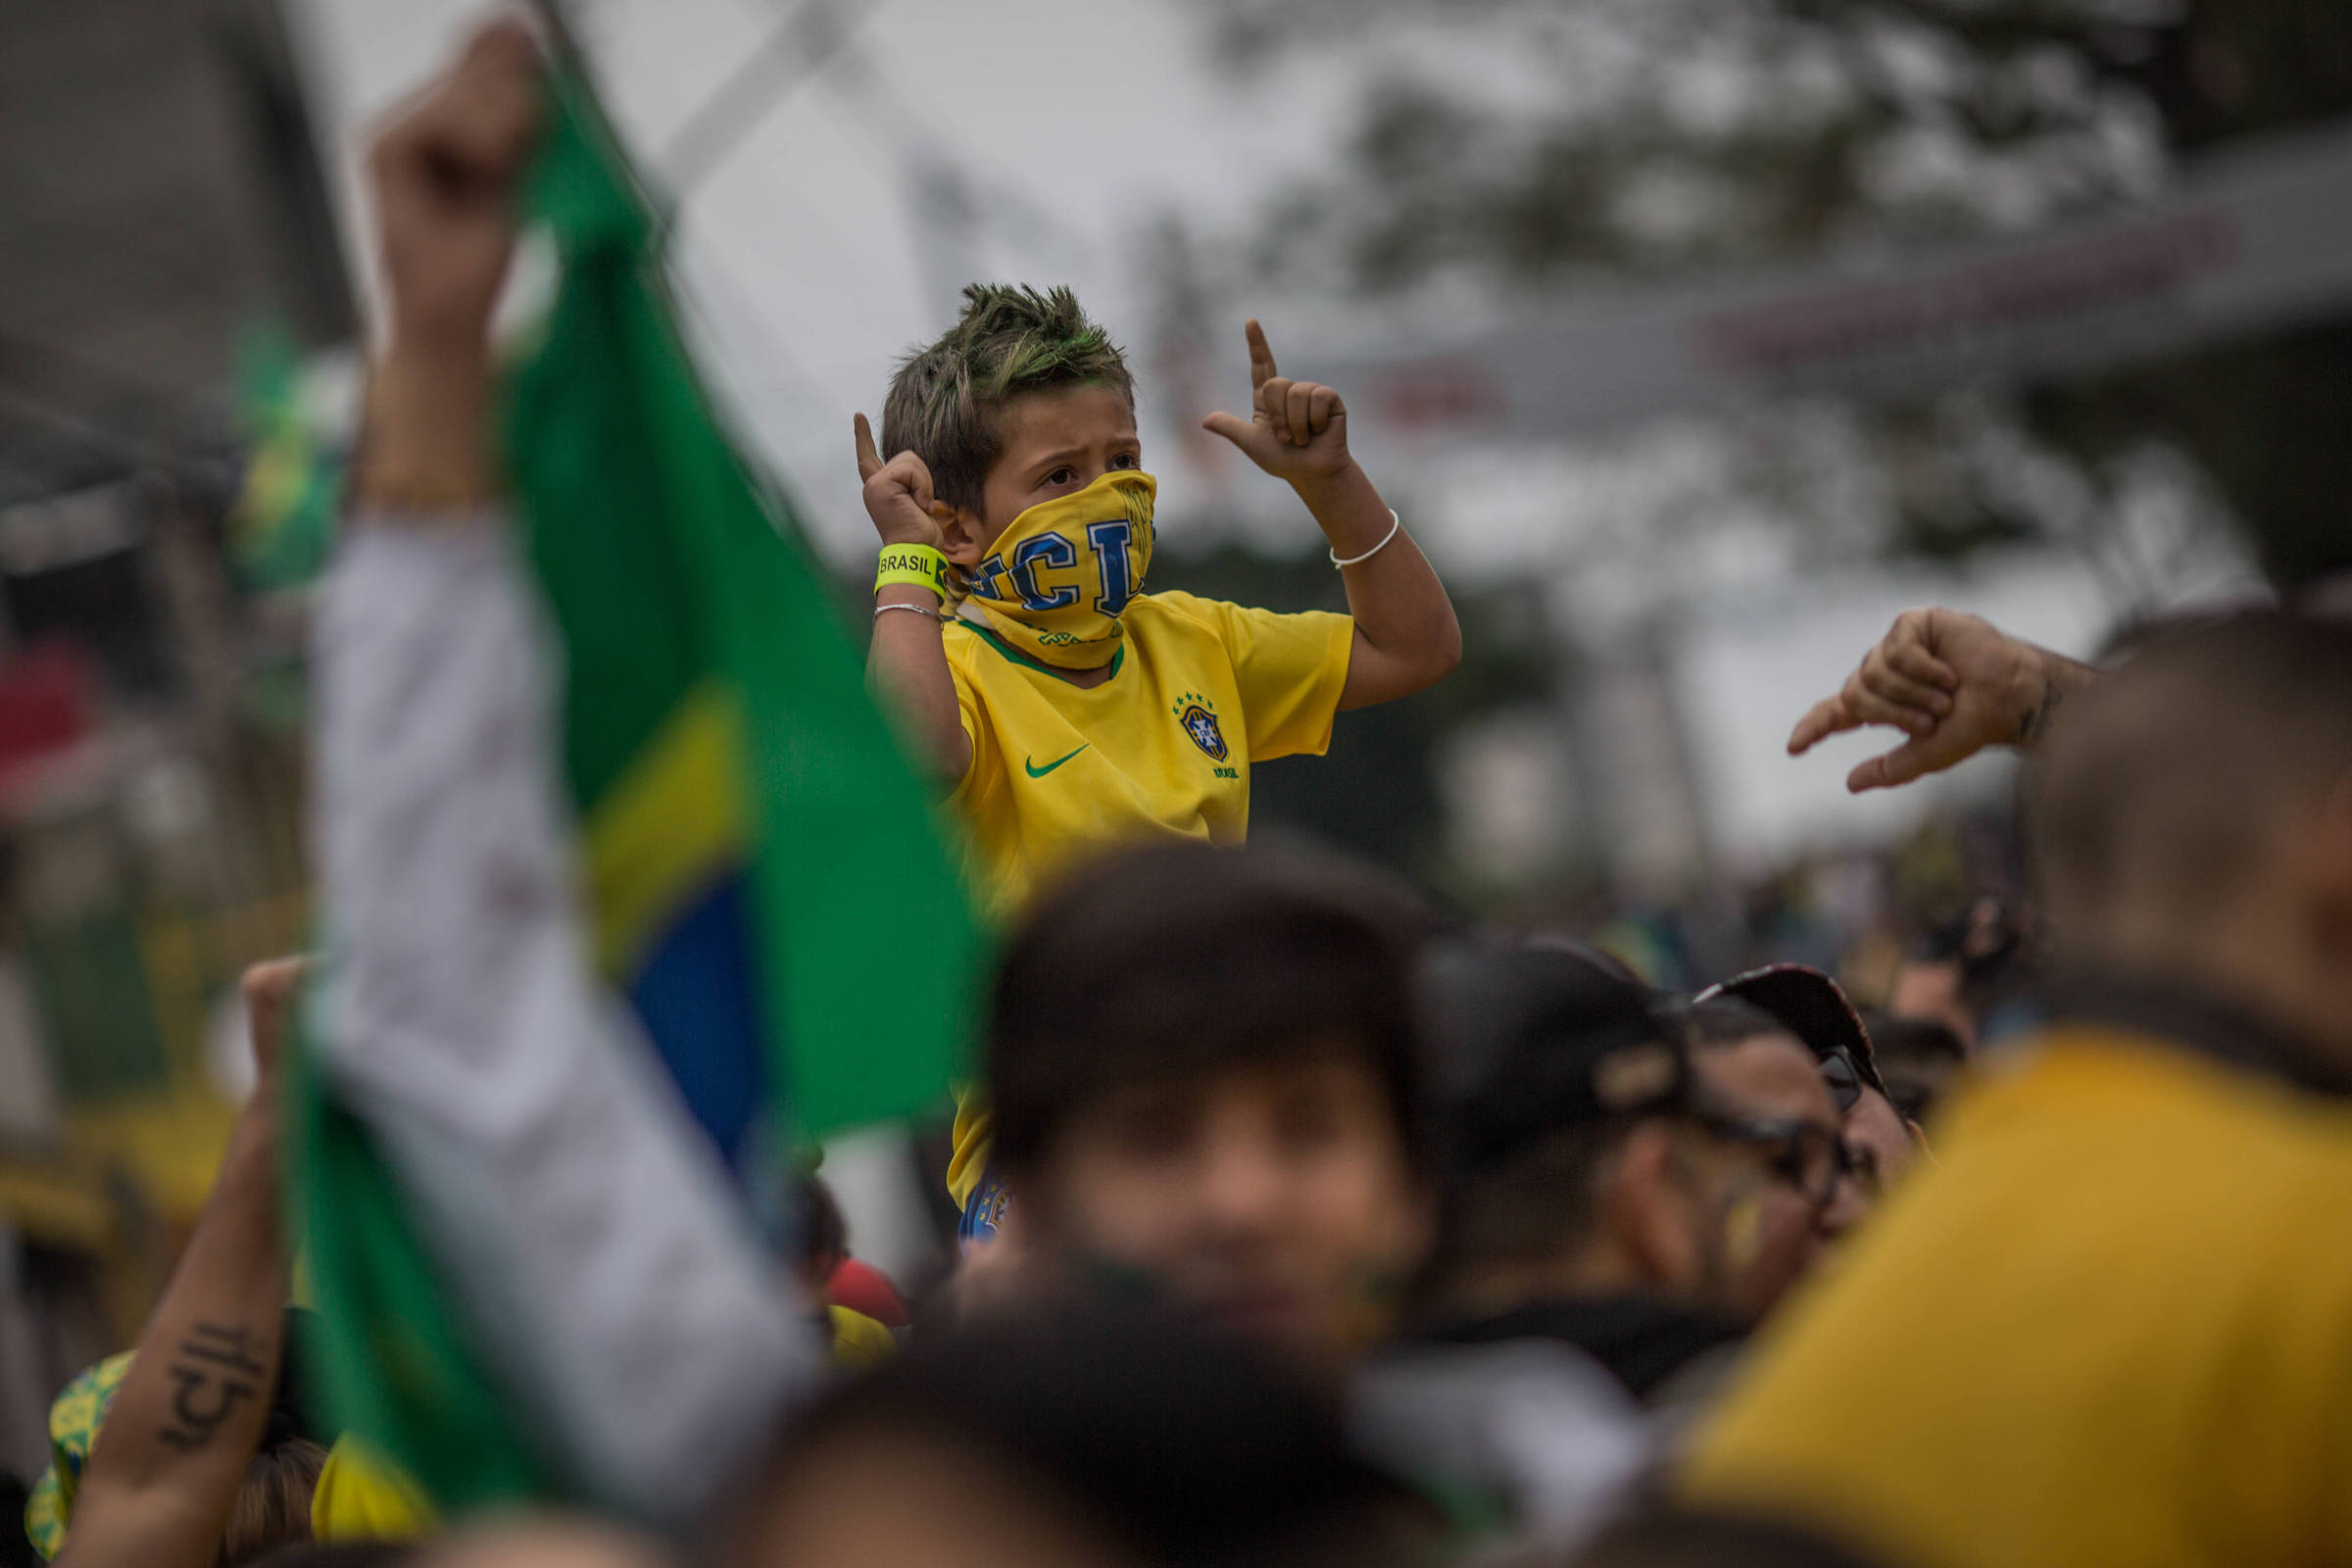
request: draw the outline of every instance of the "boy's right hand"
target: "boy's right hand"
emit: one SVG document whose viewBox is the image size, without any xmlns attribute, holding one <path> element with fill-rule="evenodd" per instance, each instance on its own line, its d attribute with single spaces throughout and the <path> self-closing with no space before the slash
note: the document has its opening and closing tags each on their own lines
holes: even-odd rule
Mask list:
<svg viewBox="0 0 2352 1568">
<path fill-rule="evenodd" d="M 935 497 L 928 467 L 912 450 L 900 453 L 886 463 L 880 457 L 867 417 L 861 413 L 855 416 L 854 429 L 864 506 L 884 545 L 923 545 L 938 549 L 945 543 L 939 513 L 945 510 Z"/>
</svg>

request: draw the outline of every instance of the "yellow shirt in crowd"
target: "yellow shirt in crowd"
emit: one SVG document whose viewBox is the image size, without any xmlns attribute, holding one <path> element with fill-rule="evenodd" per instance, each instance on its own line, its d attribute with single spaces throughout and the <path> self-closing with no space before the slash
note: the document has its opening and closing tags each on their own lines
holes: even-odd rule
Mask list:
<svg viewBox="0 0 2352 1568">
<path fill-rule="evenodd" d="M 964 825 L 973 880 L 994 912 L 1007 915 L 1056 873 L 1115 845 L 1156 839 L 1191 839 L 1230 846 L 1247 837 L 1252 762 L 1327 750 L 1348 668 L 1352 618 L 1332 612 L 1277 613 L 1169 591 L 1136 596 L 1121 615 L 1123 645 L 1102 684 L 1083 690 L 970 621 L 947 626 L 945 648 L 972 755 L 971 766 L 950 800 Z M 968 1110 L 958 1115 L 949 1188 L 960 1205 L 979 1177 L 987 1117 Z"/>
<path fill-rule="evenodd" d="M 1326 751 L 1348 665 L 1353 621 L 1329 612 L 1283 614 L 1163 591 L 1134 598 L 1122 615 L 1123 645 L 1102 684 L 1084 690 L 967 620 L 950 623 L 944 643 L 972 755 L 971 766 L 950 800 L 965 825 L 978 885 L 994 909 L 1008 912 L 1061 868 L 1113 845 L 1139 840 L 1188 838 L 1231 846 L 1247 836 L 1251 761 Z"/>
<path fill-rule="evenodd" d="M 416 1540 L 432 1532 L 440 1523 L 439 1512 L 417 1484 L 401 1467 L 347 1433 L 329 1448 L 313 1494 L 311 1520 L 314 1539 L 329 1543 Z M 862 1372 L 878 1367 L 897 1353 L 897 1340 L 885 1325 L 853 1309 L 831 1304 L 826 1308 L 834 1367 L 841 1372 Z"/>
<path fill-rule="evenodd" d="M 1963 1099 L 1936 1136 L 1937 1165 L 1920 1171 L 1859 1238 L 1854 1251 L 1776 1327 L 1700 1439 L 1682 1482 L 1690 1495 L 1812 1521 L 1921 1568 L 2352 1562 L 2352 1107 L 2125 1032 L 2071 1025 L 2048 1036 L 2029 1059 Z"/>
</svg>

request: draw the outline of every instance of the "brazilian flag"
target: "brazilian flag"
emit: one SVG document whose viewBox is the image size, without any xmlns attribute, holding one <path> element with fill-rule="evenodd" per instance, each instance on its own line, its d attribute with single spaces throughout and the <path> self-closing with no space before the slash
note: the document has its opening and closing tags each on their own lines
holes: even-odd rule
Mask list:
<svg viewBox="0 0 2352 1568">
<path fill-rule="evenodd" d="M 583 81 L 559 71 L 551 131 L 528 190 L 531 215 L 552 232 L 562 263 L 553 308 L 511 378 L 505 416 L 507 475 L 564 659 L 561 767 L 577 808 L 598 964 L 637 1010 L 694 1114 L 758 1204 L 785 1182 L 788 1152 L 802 1141 L 940 1106 L 959 1070 L 975 928 L 928 798 L 866 692 L 860 663 L 787 506 L 750 471 L 723 431 L 681 341 L 663 280 L 660 224 Z M 348 1426 L 411 1473 L 443 1508 L 458 1509 L 557 1491 L 475 1362 L 427 1256 L 404 1220 L 397 1180 L 357 1116 L 335 1102 L 311 1062 L 295 1086 L 296 1187 L 323 1343 L 317 1373 Z M 908 933 L 920 933 L 921 962 L 906 962 Z"/>
<path fill-rule="evenodd" d="M 340 459 L 318 440 L 302 404 L 298 352 L 284 329 L 271 322 L 247 331 L 236 347 L 236 376 L 239 420 L 250 442 L 247 466 L 229 516 L 229 555 L 242 578 L 257 588 L 271 590 L 305 585 L 318 574 L 330 549 L 342 479 Z"/>
</svg>

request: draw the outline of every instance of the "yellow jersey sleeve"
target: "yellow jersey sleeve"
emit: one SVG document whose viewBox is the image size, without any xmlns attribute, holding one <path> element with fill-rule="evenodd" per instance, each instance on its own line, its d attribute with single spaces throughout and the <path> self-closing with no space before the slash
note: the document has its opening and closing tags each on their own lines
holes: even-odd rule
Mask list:
<svg viewBox="0 0 2352 1568">
<path fill-rule="evenodd" d="M 833 1364 L 836 1370 L 851 1373 L 870 1370 L 890 1360 L 897 1352 L 897 1340 L 885 1325 L 853 1309 L 834 1304 L 827 1307 Z"/>
<path fill-rule="evenodd" d="M 956 1091 L 951 1140 L 952 1152 L 946 1175 L 946 1186 L 959 1213 L 968 1206 L 973 1192 L 985 1171 L 987 1158 L 993 1148 L 993 1117 L 987 1101 L 976 1088 L 967 1087 Z"/>
<path fill-rule="evenodd" d="M 1355 624 L 1349 615 L 1326 612 L 1284 613 L 1217 601 L 1191 599 L 1189 607 L 1215 627 L 1228 652 L 1242 700 L 1248 750 L 1252 761 L 1297 755 L 1320 756 L 1327 751 L 1349 665 Z"/>
</svg>

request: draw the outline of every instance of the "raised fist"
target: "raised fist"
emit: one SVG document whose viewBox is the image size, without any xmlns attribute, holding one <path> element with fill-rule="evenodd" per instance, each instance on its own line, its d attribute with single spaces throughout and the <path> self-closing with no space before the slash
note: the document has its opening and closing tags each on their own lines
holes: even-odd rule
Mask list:
<svg viewBox="0 0 2352 1568">
<path fill-rule="evenodd" d="M 539 135 L 543 114 L 543 61 L 529 30 L 511 21 L 491 24 L 475 34 L 457 64 L 396 112 L 369 149 L 368 172 L 380 223 L 380 244 L 396 346 L 411 353 L 480 352 L 512 256 L 516 233 L 515 185 Z"/>
</svg>

